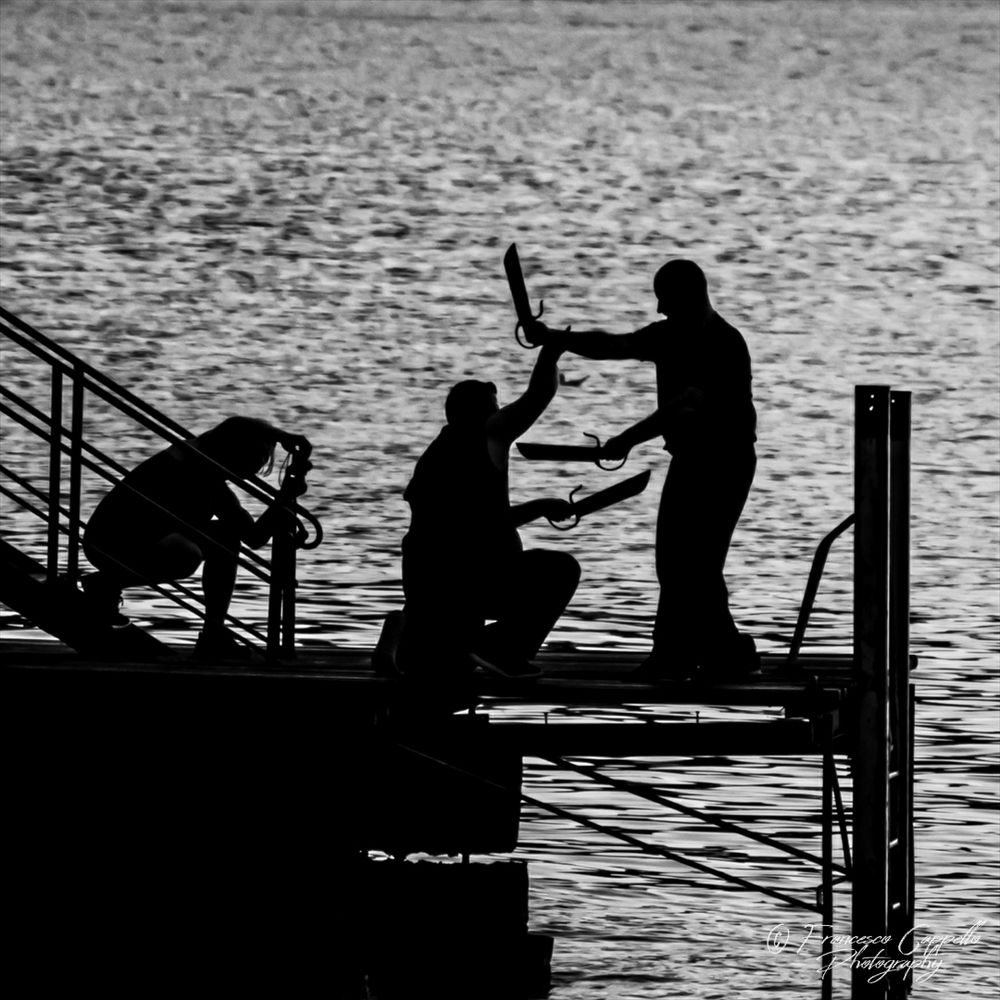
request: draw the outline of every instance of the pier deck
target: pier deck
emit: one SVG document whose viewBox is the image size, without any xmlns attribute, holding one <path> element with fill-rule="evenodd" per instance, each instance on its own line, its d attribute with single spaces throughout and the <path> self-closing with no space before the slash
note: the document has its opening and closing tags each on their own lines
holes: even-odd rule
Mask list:
<svg viewBox="0 0 1000 1000">
<path fill-rule="evenodd" d="M 292 662 L 230 665 L 192 662 L 181 652 L 169 662 L 95 662 L 56 642 L 7 641 L 1 644 L 10 684 L 79 705 L 84 702 L 128 704 L 140 711 L 145 698 L 154 697 L 160 710 L 176 696 L 182 704 L 194 694 L 202 704 L 216 692 L 231 705 L 266 704 L 273 717 L 316 719 L 324 713 L 356 732 L 379 723 L 386 736 L 400 726 L 412 733 L 426 726 L 440 734 L 448 716 L 464 710 L 491 715 L 489 743 L 528 755 L 573 754 L 617 757 L 691 755 L 802 754 L 830 748 L 847 738 L 840 721 L 849 717 L 854 689 L 852 657 L 831 655 L 801 657 L 793 669 L 785 669 L 783 657 L 765 656 L 762 674 L 739 682 L 716 683 L 684 682 L 639 683 L 629 676 L 643 658 L 643 653 L 589 649 L 544 651 L 538 660 L 544 675 L 535 681 L 509 682 L 477 672 L 457 683 L 438 685 L 377 676 L 371 667 L 371 651 L 330 647 L 307 647 Z M 536 721 L 506 721 L 500 707 L 529 710 L 533 707 L 622 708 L 621 720 L 540 718 Z M 698 707 L 740 708 L 740 721 L 697 718 Z M 649 709 L 676 707 L 679 718 L 651 719 Z"/>
</svg>

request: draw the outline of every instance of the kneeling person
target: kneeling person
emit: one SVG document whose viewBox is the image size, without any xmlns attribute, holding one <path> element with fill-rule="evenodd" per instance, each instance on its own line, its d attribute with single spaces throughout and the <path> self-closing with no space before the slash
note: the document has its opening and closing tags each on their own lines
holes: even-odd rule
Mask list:
<svg viewBox="0 0 1000 1000">
<path fill-rule="evenodd" d="M 475 664 L 506 678 L 538 677 L 540 671 L 530 663 L 575 592 L 580 573 L 578 562 L 566 552 L 523 549 L 517 528 L 541 517 L 564 521 L 573 516 L 568 502 L 558 499 L 539 499 L 511 506 L 508 494 L 509 448 L 540 416 L 557 392 L 559 347 L 542 347 L 525 393 L 501 409 L 493 383 L 470 380 L 458 383 L 450 391 L 445 405 L 447 424 L 418 461 L 404 496 L 411 508 L 411 525 L 403 541 L 404 624 L 397 657 L 403 672 L 460 672 Z"/>
</svg>

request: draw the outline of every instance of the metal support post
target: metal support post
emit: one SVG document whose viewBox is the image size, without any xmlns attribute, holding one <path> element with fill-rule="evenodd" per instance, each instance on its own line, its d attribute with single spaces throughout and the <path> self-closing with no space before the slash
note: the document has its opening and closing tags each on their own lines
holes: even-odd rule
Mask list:
<svg viewBox="0 0 1000 1000">
<path fill-rule="evenodd" d="M 902 960 L 908 957 L 899 949 L 900 942 L 908 939 L 913 927 L 912 844 L 912 711 L 909 672 L 909 545 L 911 399 L 909 392 L 894 391 L 890 395 L 889 613 L 890 633 L 889 689 L 890 703 L 890 743 L 889 920 L 894 956 Z M 896 972 L 890 976 L 889 996 L 904 997 L 910 990 L 913 973 L 903 964 L 904 973 Z"/>
<path fill-rule="evenodd" d="M 59 566 L 59 536 L 62 447 L 62 371 L 57 367 L 53 367 L 51 372 L 50 395 L 50 449 L 49 453 L 46 572 L 48 583 L 53 584 L 57 581 Z"/>
<path fill-rule="evenodd" d="M 70 461 L 68 542 L 67 555 L 67 574 L 70 580 L 75 582 L 79 574 L 79 563 L 81 508 L 83 425 L 84 402 L 82 374 L 77 367 L 72 374 Z"/>
<path fill-rule="evenodd" d="M 854 658 L 858 684 L 857 726 L 853 747 L 853 845 L 852 936 L 882 939 L 888 934 L 889 742 L 889 669 L 889 388 L 885 386 L 858 386 L 855 391 L 855 435 Z M 865 966 L 864 959 L 877 954 L 881 944 L 855 950 L 859 960 L 852 963 L 852 998 L 859 1000 L 885 997 L 886 983 Z"/>
<path fill-rule="evenodd" d="M 821 967 L 821 1000 L 833 1000 L 833 963 L 834 959 L 833 936 L 834 927 L 833 898 L 833 788 L 835 777 L 833 773 L 834 764 L 832 755 L 828 750 L 824 752 L 822 760 L 822 883 L 821 895 L 823 942 L 820 959 Z"/>
</svg>

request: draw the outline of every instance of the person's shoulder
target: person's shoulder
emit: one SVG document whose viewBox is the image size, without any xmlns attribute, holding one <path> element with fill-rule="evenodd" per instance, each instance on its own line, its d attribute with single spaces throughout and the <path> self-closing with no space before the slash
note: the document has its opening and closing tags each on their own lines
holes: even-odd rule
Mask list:
<svg viewBox="0 0 1000 1000">
<path fill-rule="evenodd" d="M 666 351 L 669 340 L 670 325 L 668 320 L 664 319 L 655 321 L 642 327 L 627 335 L 631 348 L 640 360 L 656 360 Z"/>
<path fill-rule="evenodd" d="M 740 332 L 736 326 L 730 322 L 717 311 L 713 311 L 708 324 L 718 330 L 739 334 Z"/>
<path fill-rule="evenodd" d="M 716 334 L 730 341 L 746 345 L 745 338 L 741 330 L 724 318 L 719 313 L 715 312 L 710 321 L 710 328 L 714 330 Z"/>
</svg>

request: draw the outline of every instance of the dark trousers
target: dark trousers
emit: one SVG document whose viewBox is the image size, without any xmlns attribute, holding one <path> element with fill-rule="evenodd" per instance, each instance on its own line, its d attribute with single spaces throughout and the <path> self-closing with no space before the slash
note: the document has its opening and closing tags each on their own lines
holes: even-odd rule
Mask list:
<svg viewBox="0 0 1000 1000">
<path fill-rule="evenodd" d="M 400 664 L 404 670 L 453 672 L 468 669 L 467 654 L 476 650 L 485 639 L 528 659 L 535 655 L 571 599 L 579 582 L 580 568 L 575 558 L 567 553 L 536 549 L 514 553 L 505 558 L 501 566 L 475 565 L 408 551 L 404 542 L 403 575 L 405 621 L 399 649 Z M 484 627 L 487 619 L 495 619 L 494 624 Z"/>
<path fill-rule="evenodd" d="M 751 445 L 742 449 L 673 456 L 668 470 L 659 507 L 656 535 L 656 571 L 661 590 L 652 640 L 657 653 L 679 661 L 690 660 L 696 662 L 707 653 L 724 652 L 734 644 L 739 633 L 729 609 L 728 594 L 723 571 L 731 539 L 749 493 L 756 466 L 756 453 Z"/>
</svg>

